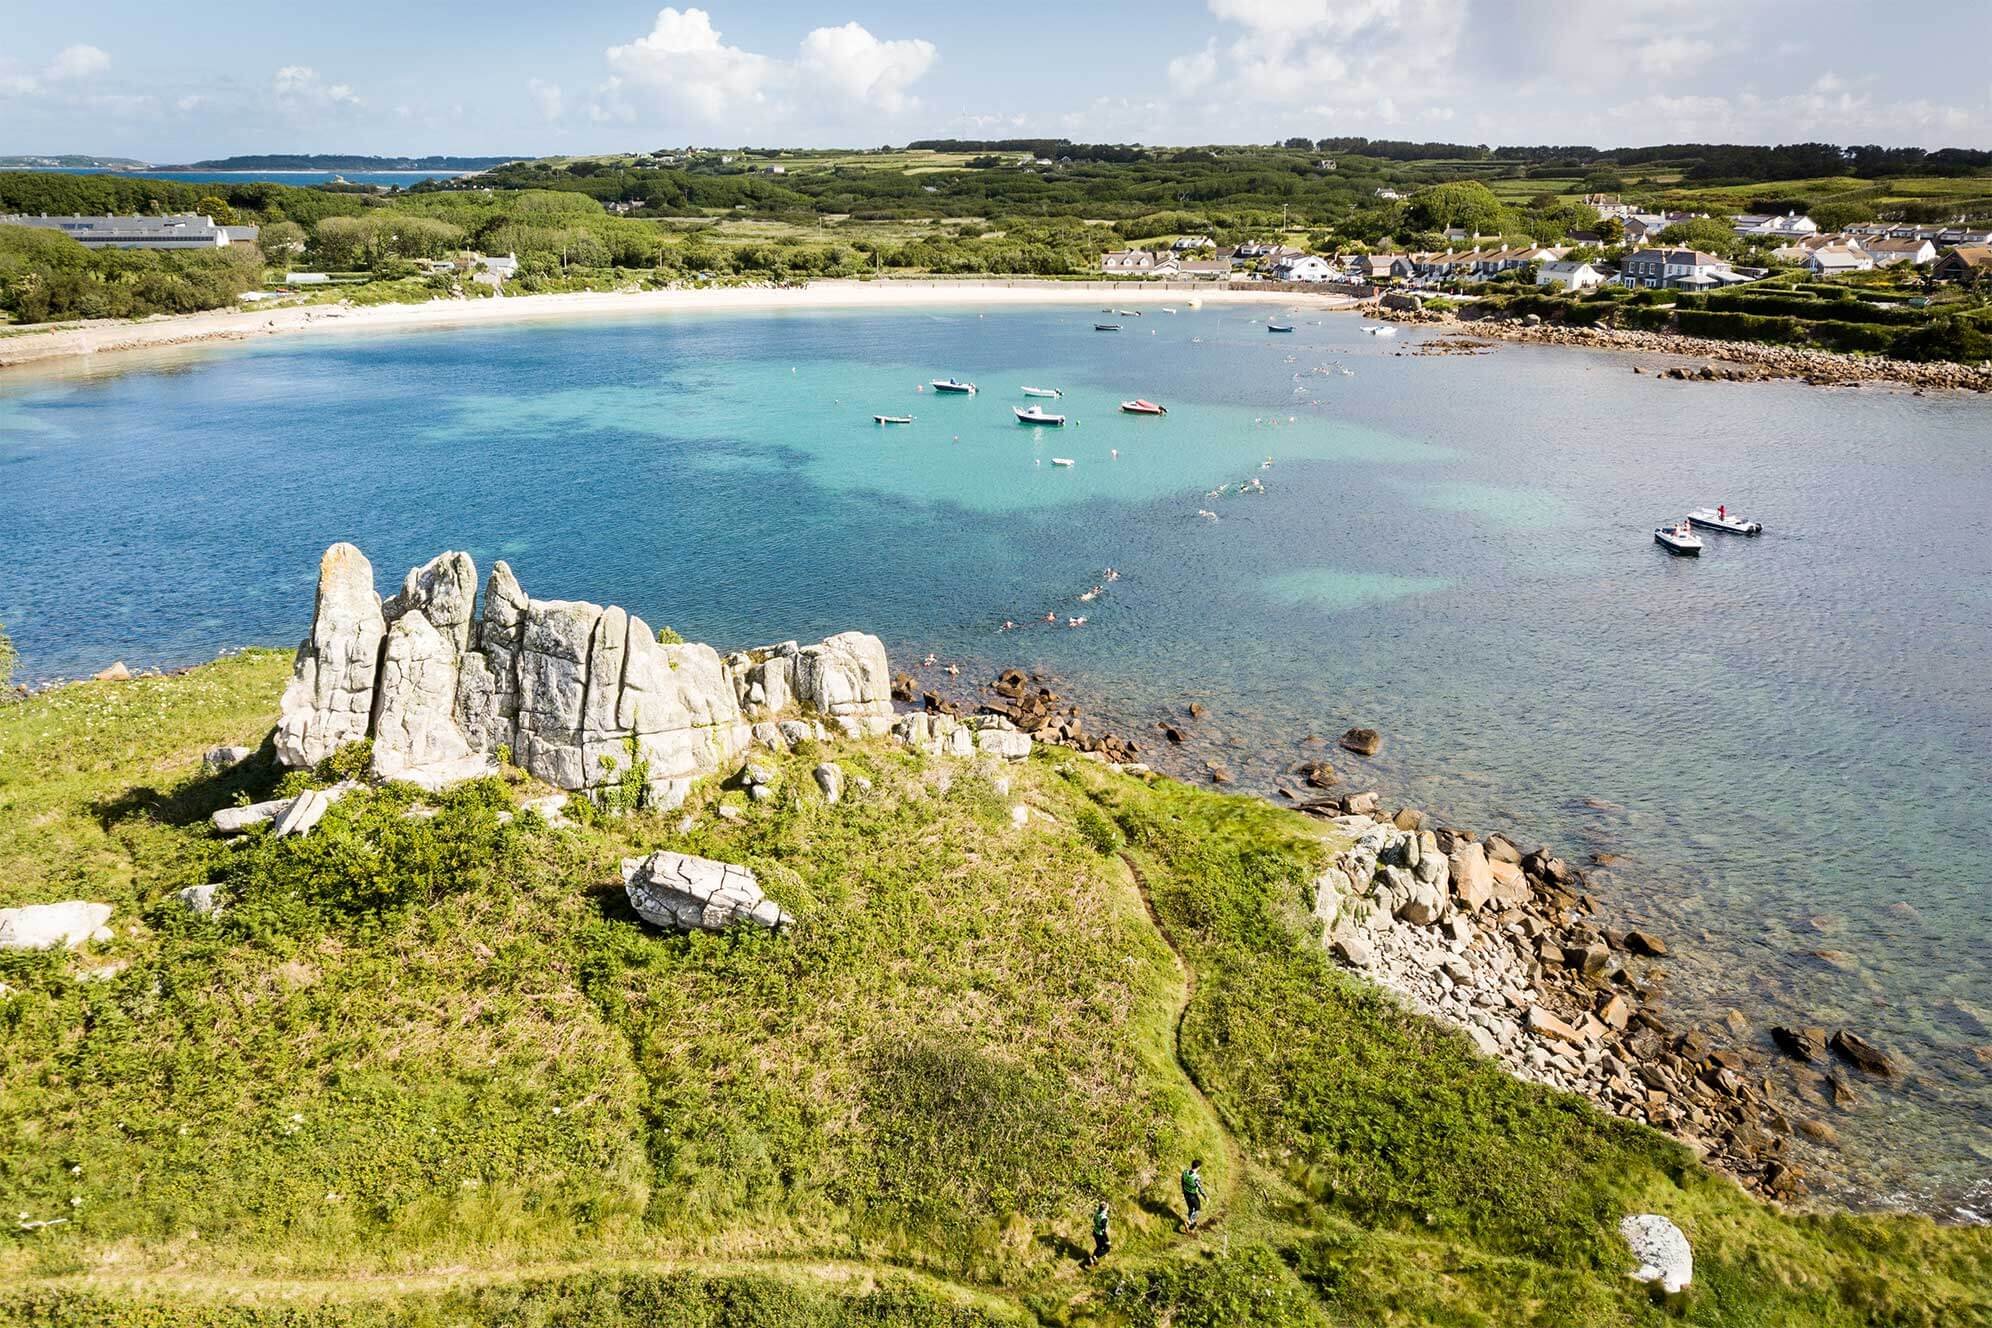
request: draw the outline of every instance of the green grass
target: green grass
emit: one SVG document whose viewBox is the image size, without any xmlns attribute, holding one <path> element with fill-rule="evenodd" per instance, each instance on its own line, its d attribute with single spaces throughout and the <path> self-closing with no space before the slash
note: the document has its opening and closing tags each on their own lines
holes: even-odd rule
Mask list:
<svg viewBox="0 0 1992 1328">
<path fill-rule="evenodd" d="M 115 903 L 115 941 L 79 954 L 0 957 L 0 1211 L 71 1220 L 0 1244 L 0 1324 L 732 1324 L 1050 1323 L 1075 1325 L 1361 1324 L 1934 1324 L 1985 1315 L 1992 1240 L 1916 1219 L 1786 1218 L 1700 1170 L 1677 1145 L 1508 1076 L 1327 963 L 1307 924 L 1308 882 L 1331 847 L 1315 823 L 1252 800 L 1114 774 L 1060 752 L 992 770 L 854 742 L 788 756 L 773 804 L 705 787 L 681 814 L 594 818 L 568 831 L 494 814 L 532 790 L 521 776 L 463 786 L 411 819 L 409 790 L 349 795 L 308 839 L 222 847 L 205 832 L 207 813 L 278 783 L 267 751 L 221 779 L 199 773 L 203 748 L 267 734 L 286 661 L 259 651 L 171 678 L 72 686 L 0 708 L 0 906 L 78 896 Z M 617 861 L 662 845 L 746 863 L 802 922 L 789 936 L 666 937 L 639 926 L 620 895 Z M 1669 1310 L 1629 1282 L 1613 1226 L 1628 1208 L 1674 1214 L 1697 1244 L 1698 1286 Z M 1199 1241 L 1178 1235 L 1175 1175 L 1193 1154 L 1205 1157 L 1214 1225 Z M 1093 1198 L 1116 1205 L 1116 1255 L 1095 1275 L 1075 1268 Z M 806 772 L 830 754 L 875 788 L 826 807 Z M 218 921 L 187 916 L 172 892 L 206 879 L 228 882 L 231 905 Z"/>
</svg>

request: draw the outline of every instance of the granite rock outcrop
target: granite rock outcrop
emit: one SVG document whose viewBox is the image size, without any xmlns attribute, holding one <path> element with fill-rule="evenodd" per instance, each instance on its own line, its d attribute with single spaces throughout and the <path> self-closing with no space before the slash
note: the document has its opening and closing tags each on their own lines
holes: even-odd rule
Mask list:
<svg viewBox="0 0 1992 1328">
<path fill-rule="evenodd" d="M 468 554 L 451 551 L 408 573 L 399 591 L 383 601 L 374 590 L 372 567 L 357 548 L 339 543 L 323 557 L 311 633 L 300 646 L 277 732 L 277 756 L 286 767 L 310 766 L 349 743 L 372 739 L 371 775 L 436 788 L 492 771 L 501 755 L 557 788 L 579 792 L 618 784 L 638 770 L 653 806 L 681 803 L 693 780 L 720 770 L 749 746 L 753 724 L 795 710 L 812 712 L 851 735 L 882 735 L 892 722 L 889 663 L 878 638 L 850 631 L 809 646 L 792 642 L 723 656 L 706 644 L 664 644 L 643 620 L 618 607 L 529 597 L 503 561 L 493 565 L 478 603 L 476 569 Z"/>
</svg>

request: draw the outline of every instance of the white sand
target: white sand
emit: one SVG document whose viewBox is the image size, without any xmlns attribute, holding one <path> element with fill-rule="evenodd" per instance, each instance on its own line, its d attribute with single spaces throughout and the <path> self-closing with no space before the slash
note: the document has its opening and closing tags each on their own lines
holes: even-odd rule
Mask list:
<svg viewBox="0 0 1992 1328">
<path fill-rule="evenodd" d="M 72 323 L 0 336 L 0 368 L 80 357 L 310 331 L 410 330 L 526 320 L 696 313 L 935 306 L 966 307 L 1057 303 L 1115 307 L 1187 306 L 1192 299 L 1208 304 L 1270 303 L 1328 309 L 1354 308 L 1359 302 L 1342 295 L 1202 285 L 1189 289 L 1133 284 L 1042 281 L 845 281 L 817 282 L 794 288 L 736 287 L 619 293 L 548 294 L 371 306 L 323 305 L 232 309 L 131 321 Z"/>
</svg>

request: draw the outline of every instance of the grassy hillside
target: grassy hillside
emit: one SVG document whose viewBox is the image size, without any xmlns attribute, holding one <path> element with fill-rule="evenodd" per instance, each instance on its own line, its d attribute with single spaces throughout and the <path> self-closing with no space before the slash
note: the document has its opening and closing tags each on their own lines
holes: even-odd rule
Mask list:
<svg viewBox="0 0 1992 1328">
<path fill-rule="evenodd" d="M 492 779 L 426 802 L 394 787 L 346 798 L 308 839 L 225 846 L 206 833 L 208 812 L 279 784 L 267 751 L 220 779 L 199 772 L 202 749 L 267 733 L 286 661 L 256 652 L 173 678 L 74 686 L 0 708 L 0 906 L 80 896 L 115 903 L 114 941 L 69 955 L 0 955 L 0 1213 L 0 1324 L 1128 1324 L 1940 1324 L 1986 1316 L 1992 1239 L 1915 1220 L 1783 1217 L 1708 1175 L 1672 1142 L 1501 1074 L 1450 1032 L 1405 1014 L 1327 963 L 1307 923 L 1308 884 L 1328 848 L 1316 824 L 1261 803 L 1115 774 L 1060 752 L 999 769 L 851 742 L 785 759 L 782 797 L 757 805 L 708 787 L 683 811 L 556 828 L 500 813 L 533 790 Z M 802 924 L 787 936 L 662 936 L 635 921 L 616 881 L 619 858 L 665 845 L 746 863 Z M 1696 1242 L 1697 1287 L 1670 1308 L 1631 1282 L 1613 1227 L 1628 1209 L 1672 1214 Z M 1203 1156 L 1216 1220 L 1200 1238 L 1179 1234 L 1176 1172 Z M 1115 1204 L 1117 1250 L 1100 1271 L 1077 1268 L 1092 1201 Z M 806 772 L 828 754 L 874 786 L 827 807 Z M 230 887 L 220 919 L 187 915 L 173 891 L 206 880 Z M 15 1214 L 64 1225 L 16 1230 Z"/>
</svg>

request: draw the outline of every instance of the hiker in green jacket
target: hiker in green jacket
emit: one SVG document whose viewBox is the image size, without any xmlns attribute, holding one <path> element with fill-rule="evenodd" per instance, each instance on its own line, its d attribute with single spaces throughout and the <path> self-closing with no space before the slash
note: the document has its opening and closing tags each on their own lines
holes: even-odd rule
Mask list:
<svg viewBox="0 0 1992 1328">
<path fill-rule="evenodd" d="M 1203 1181 L 1200 1172 L 1201 1160 L 1197 1158 L 1181 1176 L 1181 1186 L 1188 1212 L 1186 1231 L 1193 1232 L 1197 1229 L 1204 1198 Z"/>
<path fill-rule="evenodd" d="M 1093 1252 L 1082 1261 L 1082 1267 L 1090 1269 L 1109 1253 L 1111 1246 L 1109 1222 L 1109 1205 L 1104 1199 L 1098 1203 L 1093 1219 L 1093 1229 L 1094 1247 Z"/>
</svg>

